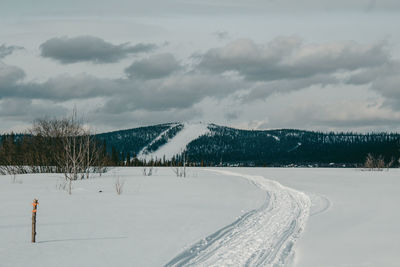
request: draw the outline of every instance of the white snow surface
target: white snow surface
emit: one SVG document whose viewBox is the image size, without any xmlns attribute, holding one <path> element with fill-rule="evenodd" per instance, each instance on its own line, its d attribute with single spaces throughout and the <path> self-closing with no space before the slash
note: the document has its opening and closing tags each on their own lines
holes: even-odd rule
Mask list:
<svg viewBox="0 0 400 267">
<path fill-rule="evenodd" d="M 378 172 L 355 169 L 245 168 L 213 168 L 211 172 L 200 168 L 189 168 L 189 178 L 176 178 L 171 168 L 158 168 L 154 175 L 149 177 L 142 176 L 142 168 L 116 168 L 101 177 L 75 182 L 71 196 L 55 187 L 63 175 L 51 174 L 17 175 L 18 183 L 11 183 L 10 176 L 0 176 L 0 199 L 2 206 L 0 217 L 0 267 L 41 266 L 45 267 L 98 266 L 157 266 L 172 265 L 190 253 L 191 249 L 200 248 L 188 258 L 196 266 L 225 266 L 256 265 L 280 266 L 282 258 L 289 266 L 306 267 L 379 266 L 392 267 L 400 265 L 400 238 L 398 204 L 400 200 L 400 169 Z M 39 197 L 37 243 L 30 243 L 32 199 Z M 123 195 L 116 195 L 114 187 L 115 176 L 125 180 Z M 304 228 L 306 215 L 307 197 L 311 200 L 310 215 Z M 291 219 L 295 227 L 287 226 Z M 290 247 L 291 241 L 296 241 L 294 247 Z M 262 249 L 268 243 L 270 247 Z"/>
<path fill-rule="evenodd" d="M 264 191 L 268 194 L 268 198 L 264 205 L 255 211 L 250 212 L 234 223 L 201 241 L 179 255 L 166 266 L 285 266 L 293 257 L 294 252 L 293 247 L 295 242 L 299 237 L 305 226 L 309 215 L 311 205 L 311 201 L 309 197 L 303 193 L 283 186 L 274 181 L 268 180 L 261 176 L 255 176 L 243 174 L 225 170 L 212 170 L 215 172 L 229 176 L 237 176 L 245 178 Z"/>
<path fill-rule="evenodd" d="M 181 153 L 185 150 L 187 145 L 192 141 L 203 135 L 209 133 L 208 124 L 204 123 L 195 123 L 185 122 L 182 130 L 178 132 L 175 136 L 157 150 L 149 154 L 139 153 L 138 158 L 148 160 L 158 158 L 156 159 L 161 159 L 165 156 L 165 160 L 171 160 L 173 156 Z M 146 150 L 144 148 L 142 151 Z"/>
<path fill-rule="evenodd" d="M 294 248 L 296 253 L 293 264 L 297 267 L 377 267 L 383 266 L 388 267 L 395 267 L 400 266 L 400 230 L 399 226 L 400 216 L 398 209 L 400 201 L 400 169 L 392 169 L 388 171 L 363 171 L 359 169 L 335 168 L 235 168 L 229 170 L 247 175 L 260 175 L 276 181 L 283 185 L 306 193 L 312 200 L 311 214 L 304 232 Z"/>
<path fill-rule="evenodd" d="M 147 152 L 146 149 L 150 146 L 154 144 L 155 142 L 159 140 L 173 128 L 178 124 L 171 124 L 171 126 L 167 129 L 162 132 L 153 140 L 138 153 L 138 156 L 141 160 L 145 156 Z"/>
<path fill-rule="evenodd" d="M 101 177 L 74 182 L 72 196 L 56 188 L 62 176 L 61 174 L 38 174 L 18 175 L 17 179 L 22 183 L 11 183 L 11 176 L 0 176 L 0 199 L 3 208 L 0 214 L 0 267 L 49 267 L 94 266 L 98 267 L 113 266 L 163 266 L 182 251 L 204 237 L 233 222 L 240 216 L 263 205 L 265 198 L 265 193 L 246 180 L 239 177 L 224 176 L 202 171 L 200 168 L 188 168 L 188 178 L 177 178 L 171 168 L 156 168 L 152 177 L 142 176 L 142 168 L 116 168 Z M 31 244 L 31 204 L 34 197 L 39 199 L 37 223 L 37 243 Z M 125 181 L 122 194 L 117 196 L 114 186 L 115 176 Z"/>
</svg>

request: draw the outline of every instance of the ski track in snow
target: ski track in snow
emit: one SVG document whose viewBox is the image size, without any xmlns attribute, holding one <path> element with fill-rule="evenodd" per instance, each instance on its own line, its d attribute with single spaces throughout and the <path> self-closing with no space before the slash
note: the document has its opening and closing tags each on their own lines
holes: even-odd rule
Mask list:
<svg viewBox="0 0 400 267">
<path fill-rule="evenodd" d="M 173 156 L 181 153 L 185 150 L 187 145 L 193 140 L 209 132 L 208 124 L 202 123 L 183 123 L 184 126 L 182 130 L 178 132 L 175 136 L 157 150 L 151 153 L 145 155 L 143 154 L 138 156 L 145 159 L 156 158 L 160 159 L 165 156 L 165 160 L 171 160 Z"/>
<path fill-rule="evenodd" d="M 310 216 L 318 215 L 319 214 L 324 212 L 329 209 L 332 205 L 331 201 L 326 197 L 322 195 L 314 193 L 311 193 L 307 192 L 307 195 L 310 197 L 312 205 L 311 204 L 310 212 Z"/>
<path fill-rule="evenodd" d="M 259 208 L 243 215 L 233 223 L 223 228 L 195 244 L 181 253 L 164 266 L 271 266 L 275 267 L 284 266 L 292 262 L 294 255 L 294 251 L 293 246 L 303 231 L 310 214 L 311 200 L 306 194 L 284 186 L 274 181 L 266 179 L 261 176 L 254 176 L 236 173 L 230 171 L 220 170 L 208 170 L 226 175 L 238 176 L 245 178 L 258 187 L 267 192 L 266 202 Z"/>
</svg>

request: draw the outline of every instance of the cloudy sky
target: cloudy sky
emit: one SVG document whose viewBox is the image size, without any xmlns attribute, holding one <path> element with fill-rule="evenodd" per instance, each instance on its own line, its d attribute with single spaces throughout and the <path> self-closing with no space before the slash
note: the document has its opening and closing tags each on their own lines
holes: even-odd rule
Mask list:
<svg viewBox="0 0 400 267">
<path fill-rule="evenodd" d="M 40 0 L 0 0 L 0 132 L 21 131 L 28 127 L 35 118 L 67 116 L 75 105 L 83 118 L 98 132 L 175 121 L 202 121 L 249 129 L 289 128 L 343 131 L 400 131 L 400 2 L 396 0 L 152 0 L 145 1 L 129 0 Z"/>
</svg>

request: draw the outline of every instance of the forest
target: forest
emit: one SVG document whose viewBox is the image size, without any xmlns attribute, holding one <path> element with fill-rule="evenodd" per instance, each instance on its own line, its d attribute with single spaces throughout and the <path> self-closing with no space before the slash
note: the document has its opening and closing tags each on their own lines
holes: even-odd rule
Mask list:
<svg viewBox="0 0 400 267">
<path fill-rule="evenodd" d="M 182 124 L 176 123 L 169 123 L 99 134 L 82 134 L 79 142 L 83 142 L 83 138 L 90 138 L 93 151 L 97 151 L 92 164 L 99 166 L 140 166 L 147 165 L 161 166 L 180 165 L 185 157 L 186 164 L 193 166 L 294 166 L 317 167 L 360 167 L 364 166 L 368 154 L 382 157 L 385 162 L 390 163 L 394 167 L 399 165 L 397 160 L 400 156 L 399 148 L 400 138 L 399 133 L 368 133 L 364 134 L 348 132 L 344 133 L 329 132 L 329 133 L 288 129 L 274 130 L 242 130 L 210 124 L 210 132 L 190 142 L 183 154 L 174 156 L 172 160 L 158 159 L 153 159 L 149 162 L 143 162 L 136 157 L 141 150 L 155 151 L 182 129 Z M 65 149 L 59 137 L 52 135 L 28 133 L 22 134 L 11 133 L 0 136 L 0 166 L 13 165 L 29 167 L 29 172 L 49 172 L 60 171 L 61 167 L 58 154 Z"/>
</svg>

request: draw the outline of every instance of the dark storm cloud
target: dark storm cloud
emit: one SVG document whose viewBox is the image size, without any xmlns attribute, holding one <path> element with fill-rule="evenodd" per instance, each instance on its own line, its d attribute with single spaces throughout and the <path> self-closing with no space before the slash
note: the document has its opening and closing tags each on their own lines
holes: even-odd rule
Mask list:
<svg viewBox="0 0 400 267">
<path fill-rule="evenodd" d="M 199 66 L 201 70 L 215 73 L 223 73 L 229 71 L 237 72 L 241 76 L 250 81 L 272 81 L 277 80 L 306 78 L 321 74 L 331 74 L 340 71 L 351 71 L 363 68 L 368 68 L 381 65 L 388 61 L 388 54 L 383 43 L 365 46 L 352 42 L 346 42 L 316 45 L 310 44 L 304 44 L 301 39 L 294 37 L 279 37 L 266 44 L 257 44 L 250 40 L 245 39 L 237 40 L 224 47 L 211 49 L 202 56 Z"/>
<path fill-rule="evenodd" d="M 182 68 L 179 63 L 172 54 L 168 53 L 163 53 L 165 54 L 160 54 L 149 57 L 135 62 L 127 68 L 126 67 L 125 71 L 128 77 L 132 78 L 145 79 L 143 80 L 162 78 L 168 76 L 174 72 Z"/>
<path fill-rule="evenodd" d="M 148 44 L 140 43 L 135 45 L 131 45 L 127 43 L 117 45 L 107 42 L 100 38 L 91 36 L 79 36 L 72 38 L 65 37 L 53 38 L 48 40 L 40 45 L 41 52 L 41 56 L 53 59 L 59 61 L 60 63 L 67 64 L 79 62 L 106 63 L 110 63 L 117 62 L 122 59 L 131 54 L 134 54 L 148 52 L 154 50 L 157 46 L 154 44 Z"/>
<path fill-rule="evenodd" d="M 12 54 L 14 51 L 18 50 L 23 49 L 23 47 L 15 46 L 6 46 L 5 44 L 1 44 L 3 45 L 0 45 L 0 59 L 1 59 L 7 56 Z"/>
</svg>

